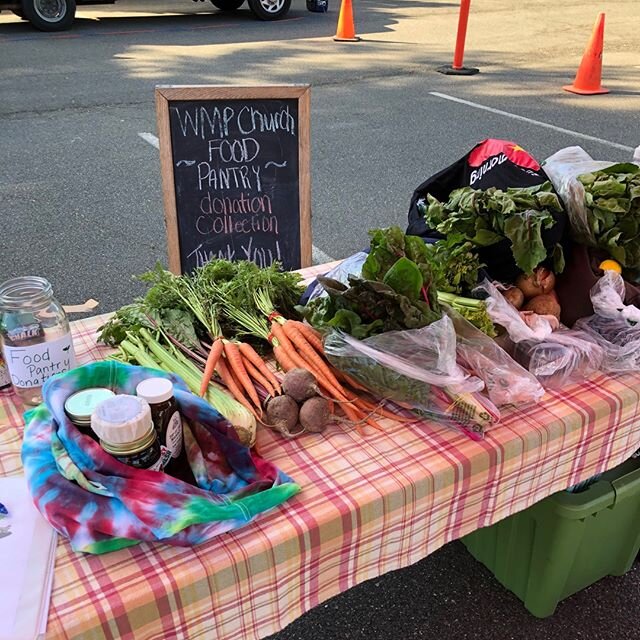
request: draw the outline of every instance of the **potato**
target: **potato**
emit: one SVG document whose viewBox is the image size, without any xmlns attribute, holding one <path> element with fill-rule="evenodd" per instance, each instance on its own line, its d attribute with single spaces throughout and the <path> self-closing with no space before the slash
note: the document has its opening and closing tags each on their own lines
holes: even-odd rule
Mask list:
<svg viewBox="0 0 640 640">
<path fill-rule="evenodd" d="M 503 292 L 505 299 L 514 307 L 519 310 L 523 306 L 524 302 L 524 295 L 521 289 L 517 287 L 513 286 Z"/>
<path fill-rule="evenodd" d="M 516 285 L 523 293 L 526 300 L 530 299 L 543 294 L 547 294 L 555 288 L 555 275 L 550 270 L 543 267 L 539 267 L 530 275 L 523 274 L 516 280 Z"/>
<path fill-rule="evenodd" d="M 526 303 L 523 308 L 524 311 L 531 311 L 539 315 L 552 315 L 559 319 L 560 319 L 561 309 L 554 295 L 546 294 L 542 294 L 533 298 Z"/>
</svg>

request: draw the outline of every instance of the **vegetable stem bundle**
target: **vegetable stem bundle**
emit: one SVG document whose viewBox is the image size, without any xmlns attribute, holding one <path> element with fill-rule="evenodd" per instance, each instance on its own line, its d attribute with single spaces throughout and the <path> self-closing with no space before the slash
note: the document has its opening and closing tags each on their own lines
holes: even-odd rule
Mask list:
<svg viewBox="0 0 640 640">
<path fill-rule="evenodd" d="M 146 330 L 141 330 L 138 335 L 131 334 L 120 343 L 120 351 L 111 357 L 119 361 L 161 370 L 179 375 L 193 393 L 198 393 L 200 389 L 200 372 L 195 364 L 177 352 L 172 353 Z M 203 395 L 204 399 L 211 405 L 232 424 L 244 444 L 251 446 L 255 440 L 255 431 L 256 423 L 253 415 L 244 407 L 214 383 L 209 383 Z"/>
</svg>

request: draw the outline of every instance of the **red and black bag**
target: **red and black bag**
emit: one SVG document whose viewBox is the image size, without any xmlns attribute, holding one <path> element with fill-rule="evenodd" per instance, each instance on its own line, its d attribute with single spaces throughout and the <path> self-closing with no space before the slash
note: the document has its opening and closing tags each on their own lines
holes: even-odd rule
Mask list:
<svg viewBox="0 0 640 640">
<path fill-rule="evenodd" d="M 412 197 L 408 217 L 407 234 L 419 236 L 428 241 L 434 241 L 443 237 L 437 231 L 427 228 L 424 218 L 418 207 L 418 202 L 430 194 L 445 203 L 453 190 L 463 187 L 471 187 L 475 189 L 522 187 L 536 186 L 549 180 L 538 162 L 518 144 L 506 140 L 488 139 L 477 144 L 470 152 L 448 167 L 428 179 L 416 188 Z M 479 248 L 480 259 L 487 267 L 487 271 L 492 278 L 507 282 L 513 282 L 520 272 L 514 261 L 509 240 L 504 241 L 486 248 Z M 566 224 L 566 214 L 554 214 L 557 223 L 550 229 L 543 230 L 542 237 L 550 255 L 555 244 L 563 241 Z"/>
</svg>

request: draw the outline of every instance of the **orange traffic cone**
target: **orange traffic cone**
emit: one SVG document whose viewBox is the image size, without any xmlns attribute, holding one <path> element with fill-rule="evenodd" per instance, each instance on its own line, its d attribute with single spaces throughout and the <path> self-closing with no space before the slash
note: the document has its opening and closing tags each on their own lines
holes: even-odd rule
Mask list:
<svg viewBox="0 0 640 640">
<path fill-rule="evenodd" d="M 608 93 L 609 90 L 601 86 L 602 59 L 605 13 L 600 13 L 596 22 L 589 42 L 585 51 L 574 81 L 572 85 L 563 86 L 564 90 L 570 92 L 583 95 L 602 94 Z"/>
<path fill-rule="evenodd" d="M 351 0 L 342 0 L 339 16 L 336 34 L 334 38 L 335 41 L 342 41 L 355 42 L 361 40 L 361 38 L 356 36 L 354 24 L 352 4 Z"/>
</svg>

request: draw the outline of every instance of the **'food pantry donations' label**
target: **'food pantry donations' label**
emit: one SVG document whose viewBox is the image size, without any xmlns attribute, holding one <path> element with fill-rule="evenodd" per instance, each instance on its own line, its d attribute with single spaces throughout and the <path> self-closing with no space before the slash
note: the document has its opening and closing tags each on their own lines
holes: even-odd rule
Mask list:
<svg viewBox="0 0 640 640">
<path fill-rule="evenodd" d="M 71 335 L 69 334 L 55 340 L 42 342 L 36 345 L 22 346 L 4 346 L 4 353 L 11 380 L 16 387 L 23 388 L 40 387 L 50 376 L 70 370 L 75 366 L 75 356 L 73 348 Z"/>
</svg>

